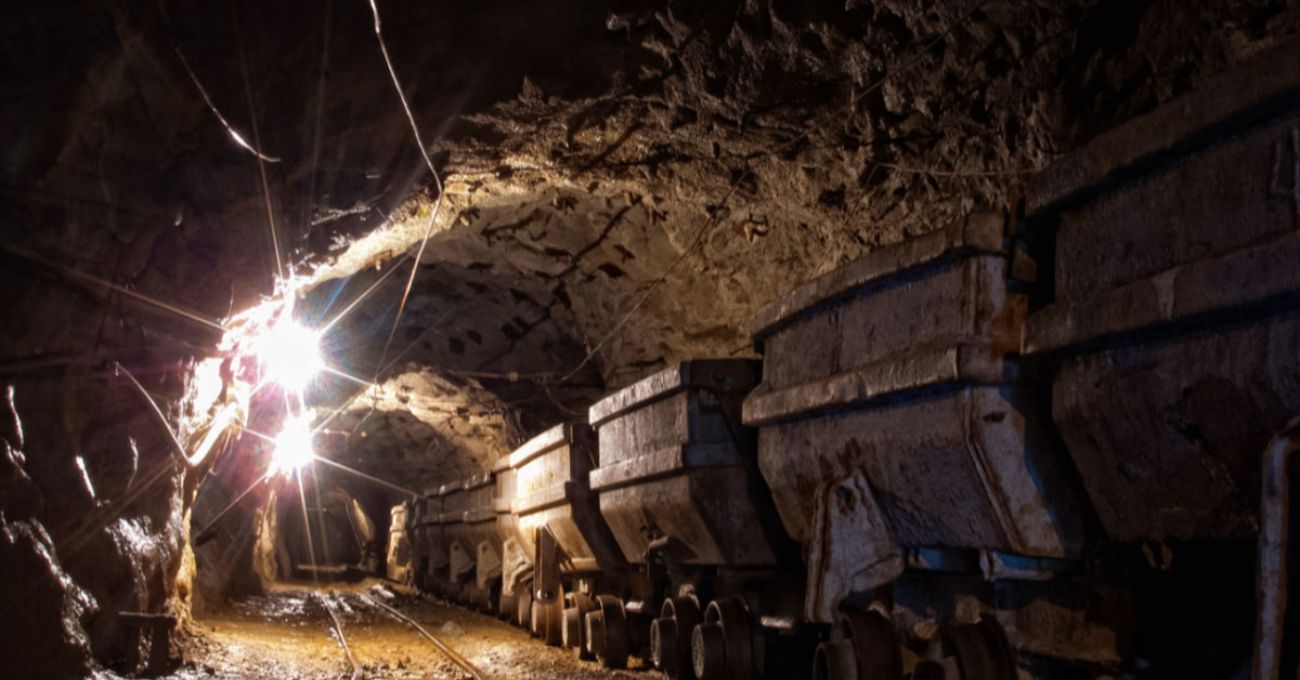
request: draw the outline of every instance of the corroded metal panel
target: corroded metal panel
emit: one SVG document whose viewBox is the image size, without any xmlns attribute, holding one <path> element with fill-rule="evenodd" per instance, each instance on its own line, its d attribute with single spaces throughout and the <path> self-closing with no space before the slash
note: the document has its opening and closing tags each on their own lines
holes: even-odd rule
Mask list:
<svg viewBox="0 0 1300 680">
<path fill-rule="evenodd" d="M 417 560 L 423 559 L 426 566 L 426 576 L 430 576 L 447 565 L 448 558 L 440 520 L 442 504 L 442 498 L 437 488 L 428 490 L 417 500 L 414 522 L 415 547 Z"/>
<path fill-rule="evenodd" d="M 875 586 L 893 581 L 904 571 L 905 560 L 894 539 L 888 520 L 866 475 L 859 468 L 830 483 L 819 486 L 812 505 L 818 511 L 812 519 L 811 538 L 806 544 L 807 578 L 804 601 L 804 616 L 809 620 L 834 621 L 841 601 L 847 594 L 867 592 Z"/>
<path fill-rule="evenodd" d="M 1054 383 L 1053 415 L 1109 536 L 1120 541 L 1250 537 L 1257 531 L 1260 453 L 1271 435 L 1300 410 L 1300 318 L 1290 316 L 1206 334 L 1190 334 L 1158 343 L 1129 345 L 1065 360 Z"/>
<path fill-rule="evenodd" d="M 400 582 L 406 582 L 409 578 L 414 559 L 409 532 L 411 528 L 410 519 L 411 504 L 404 502 L 393 507 L 390 511 L 390 524 L 386 562 L 386 574 L 389 579 Z"/>
<path fill-rule="evenodd" d="M 615 567 L 623 564 L 617 545 L 600 515 L 596 496 L 588 488 L 588 474 L 595 462 L 594 437 L 589 428 L 582 424 L 564 424 L 542 433 L 511 454 L 510 463 L 515 471 L 515 494 L 510 507 L 516 518 L 515 536 L 524 553 L 531 555 L 537 550 L 537 532 L 544 529 L 553 535 L 561 551 L 560 568 L 567 573 Z"/>
<path fill-rule="evenodd" d="M 692 447 L 709 446 L 716 449 L 727 449 L 737 456 L 753 433 L 740 431 L 735 420 L 742 397 L 755 384 L 757 368 L 754 362 L 738 360 L 727 362 L 710 361 L 710 370 L 698 366 L 706 362 L 690 362 L 679 366 L 689 366 L 695 375 L 710 371 L 714 387 L 678 384 L 659 390 L 644 389 L 646 383 L 662 383 L 659 378 L 665 373 L 677 374 L 685 370 L 677 366 L 650 377 L 593 406 L 592 415 L 609 414 L 592 420 L 598 432 L 600 465 L 604 467 L 636 458 L 650 452 L 685 446 Z M 602 408 L 610 401 L 617 400 L 630 389 L 640 393 L 640 400 L 628 402 L 618 411 Z M 729 389 L 718 389 L 725 384 Z"/>
<path fill-rule="evenodd" d="M 667 368 L 593 405 L 590 412 L 599 440 L 600 467 L 591 472 L 591 487 L 600 493 L 600 509 L 628 562 L 645 563 L 653 550 L 671 564 L 749 566 L 770 565 L 778 562 L 772 532 L 780 533 L 754 465 L 754 433 L 739 424 L 740 401 L 757 380 L 757 364 L 743 360 L 696 360 Z"/>
<path fill-rule="evenodd" d="M 875 287 L 885 282 L 905 279 L 908 275 L 960 257 L 978 253 L 1003 253 L 1006 223 L 1002 216 L 992 213 L 975 213 L 965 220 L 957 221 L 944 228 L 876 251 L 799 287 L 763 308 L 757 314 L 751 328 L 753 335 L 760 338 L 772 335 L 783 327 L 805 316 L 815 316 L 824 308 L 871 291 Z"/>
<path fill-rule="evenodd" d="M 440 487 L 439 493 L 442 499 L 441 514 L 441 522 L 458 521 L 460 516 L 468 506 L 470 499 L 464 488 L 464 482 L 462 480 L 446 484 Z"/>
<path fill-rule="evenodd" d="M 511 505 L 516 493 L 516 471 L 510 465 L 510 458 L 504 455 L 494 466 L 495 478 L 495 488 L 493 496 L 493 507 L 496 517 L 496 529 L 501 542 L 499 555 L 501 562 L 502 592 L 507 595 L 513 595 L 515 585 L 531 567 L 531 554 L 523 551 L 520 546 L 520 539 L 517 519 L 512 510 Z"/>
<path fill-rule="evenodd" d="M 1201 260 L 1285 235 L 1295 230 L 1299 197 L 1294 178 L 1296 154 L 1300 154 L 1300 110 L 1282 120 L 1224 141 L 1060 214 L 1056 235 L 1056 301 L 1066 303 L 1093 298 L 1113 288 L 1153 276 L 1184 263 Z"/>
<path fill-rule="evenodd" d="M 624 555 L 630 562 L 645 563 L 652 546 L 661 551 L 667 561 L 674 564 L 752 566 L 774 564 L 777 560 L 759 514 L 745 504 L 750 492 L 746 470 L 731 467 L 695 468 L 657 479 L 642 480 L 632 485 L 600 491 L 601 512 L 618 541 Z"/>
<path fill-rule="evenodd" d="M 486 587 L 501 574 L 501 551 L 504 538 L 500 532 L 494 500 L 497 488 L 496 477 L 498 473 L 492 470 L 465 480 L 464 487 L 468 497 L 468 509 L 463 513 L 462 520 L 464 537 L 473 550 L 472 557 L 475 565 L 476 585 L 480 588 Z"/>
<path fill-rule="evenodd" d="M 830 621 L 841 598 L 887 583 L 902 571 L 908 548 L 984 549 L 1055 558 L 1078 556 L 1087 542 L 1086 512 L 1067 460 L 1045 433 L 1048 415 L 1032 408 L 1036 397 L 1020 379 L 1016 359 L 1029 301 L 1010 283 L 1017 268 L 1005 218 L 981 213 L 910 243 L 883 248 L 792 293 L 759 316 L 755 337 L 765 350 L 763 382 L 744 402 L 744 423 L 759 426 L 759 463 L 787 531 L 802 544 L 809 569 L 805 616 Z"/>
<path fill-rule="evenodd" d="M 865 404 L 884 398 L 921 390 L 939 385 L 976 384 L 997 384 L 1010 381 L 1015 375 L 1015 366 L 1007 363 L 1001 351 L 983 345 L 922 346 L 883 360 L 829 376 L 822 380 L 775 388 L 765 384 L 754 391 L 744 403 L 744 417 L 747 424 L 755 426 L 766 425 L 825 410 Z"/>
<path fill-rule="evenodd" d="M 1300 404 L 1300 333 L 1296 313 L 1300 303 L 1300 75 L 1294 56 L 1300 43 L 1291 42 L 1275 51 L 1291 59 L 1266 69 L 1243 67 L 1082 149 L 1039 178 L 1028 235 L 1055 248 L 1055 287 L 1051 303 L 1029 317 L 1023 348 L 1028 355 L 1054 355 L 1060 366 L 1053 380 L 1053 415 L 1106 531 L 1116 541 L 1156 541 L 1241 538 L 1255 534 L 1258 520 L 1259 450 Z M 1117 140 L 1138 139 L 1153 119 L 1170 121 L 1146 156 L 1125 151 Z M 1081 174 L 1067 170 L 1071 165 L 1089 169 Z"/>
<path fill-rule="evenodd" d="M 612 418 L 654 400 L 677 394 L 683 390 L 695 388 L 718 394 L 743 393 L 753 385 L 753 362 L 733 359 L 698 359 L 677 364 L 645 378 L 596 402 L 589 410 L 588 422 L 594 427 L 600 426 Z"/>
<path fill-rule="evenodd" d="M 947 546 L 987 548 L 1049 556 L 1067 555 L 1082 547 L 1082 523 L 1068 519 L 1079 506 L 1047 441 L 1030 441 L 1026 434 L 1038 429 L 1037 414 L 1022 407 L 1013 364 L 1005 359 L 1017 349 L 1026 308 L 1025 298 L 1008 290 L 1010 258 L 1003 240 L 1005 222 L 997 216 L 975 215 L 945 230 L 926 247 L 904 244 L 878 251 L 847 267 L 858 275 L 829 274 L 830 283 L 813 283 L 773 306 L 789 316 L 787 320 L 767 318 L 759 325 L 765 347 L 764 381 L 745 402 L 745 422 L 765 426 L 760 435 L 760 462 L 788 530 L 798 539 L 808 543 L 818 488 L 863 468 L 890 517 L 894 535 L 903 546 Z"/>
<path fill-rule="evenodd" d="M 998 549 L 1010 552 L 1056 557 L 1074 554 L 1082 547 L 1083 517 L 1069 484 L 1057 468 L 1057 451 L 1038 439 L 1027 423 L 1024 406 L 1007 399 L 1005 388 L 997 386 L 966 387 L 935 396 L 797 420 L 765 427 L 759 439 L 759 461 L 786 526 L 794 538 L 806 544 L 814 543 L 819 490 L 859 471 L 864 472 L 888 521 L 889 530 L 899 545 Z"/>
<path fill-rule="evenodd" d="M 1107 341 L 1155 327 L 1171 327 L 1179 323 L 1237 312 L 1239 317 L 1253 308 L 1279 309 L 1293 303 L 1300 285 L 1300 233 L 1292 233 L 1278 239 L 1235 251 L 1220 257 L 1183 264 L 1151 278 L 1127 284 L 1074 304 L 1055 304 L 1036 313 L 1028 319 L 1025 344 L 1026 354 L 1050 351 L 1088 344 L 1098 346 Z"/>
<path fill-rule="evenodd" d="M 459 581 L 472 571 L 475 548 L 472 537 L 463 519 L 465 511 L 471 503 L 471 494 L 465 487 L 465 481 L 461 480 L 444 485 L 439 489 L 442 502 L 442 511 L 439 518 L 444 546 L 451 567 L 449 578 L 453 581 Z"/>
<path fill-rule="evenodd" d="M 866 296 L 827 308 L 824 313 L 797 320 L 765 339 L 764 389 L 776 389 L 811 382 L 855 368 L 892 361 L 899 355 L 925 346 L 946 348 L 964 344 L 979 344 L 1002 349 L 1002 355 L 1019 348 L 1020 330 L 1026 310 L 1023 296 L 1008 296 L 1005 285 L 1009 263 L 1003 255 L 983 255 L 935 265 L 923 279 L 901 281 L 871 292 Z"/>
</svg>

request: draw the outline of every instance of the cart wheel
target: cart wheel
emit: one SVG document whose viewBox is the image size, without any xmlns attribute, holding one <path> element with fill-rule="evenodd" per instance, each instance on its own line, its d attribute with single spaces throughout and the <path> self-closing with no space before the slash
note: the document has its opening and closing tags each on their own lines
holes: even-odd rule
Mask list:
<svg viewBox="0 0 1300 680">
<path fill-rule="evenodd" d="M 502 619 L 511 620 L 515 619 L 517 607 L 515 595 L 508 595 L 503 593 L 499 596 L 498 605 L 498 616 Z"/>
<path fill-rule="evenodd" d="M 692 654 L 694 671 L 699 680 L 751 680 L 756 677 L 756 669 L 762 665 L 755 659 L 754 630 L 750 614 L 746 605 L 739 599 L 715 600 L 709 604 L 704 615 L 704 622 L 697 626 L 692 637 Z"/>
<path fill-rule="evenodd" d="M 726 666 L 726 642 L 721 625 L 717 623 L 701 623 L 696 626 L 692 634 L 692 666 L 694 673 L 699 680 L 725 680 Z"/>
<path fill-rule="evenodd" d="M 852 641 L 840 640 L 838 641 L 825 641 L 819 644 L 814 657 L 813 680 L 859 680 L 859 670 Z"/>
<path fill-rule="evenodd" d="M 984 619 L 977 623 L 941 626 L 938 637 L 931 643 L 930 659 L 936 661 L 943 667 L 945 680 L 1003 680 L 1016 677 L 1014 654 L 1000 625 L 989 619 Z"/>
<path fill-rule="evenodd" d="M 564 616 L 563 597 L 562 592 L 549 602 L 540 603 L 542 620 L 540 624 L 541 628 L 539 635 L 548 646 L 560 646 L 563 641 L 563 630 Z"/>
<path fill-rule="evenodd" d="M 901 649 L 893 623 L 881 614 L 870 610 L 845 613 L 841 617 L 841 629 L 851 641 L 857 673 L 856 680 L 901 680 L 903 676 Z"/>
<path fill-rule="evenodd" d="M 586 641 L 585 630 L 586 615 L 596 608 L 596 604 L 593 599 L 582 593 L 574 593 L 571 597 L 572 605 L 564 610 L 564 615 L 562 640 L 563 646 L 573 649 L 577 657 L 581 659 L 592 659 L 592 654 Z"/>
<path fill-rule="evenodd" d="M 695 677 L 692 655 L 692 635 L 695 627 L 702 619 L 697 601 L 692 597 L 679 597 L 665 600 L 661 608 L 661 616 L 651 623 L 651 660 L 656 669 L 660 670 L 671 680 L 691 680 Z"/>
<path fill-rule="evenodd" d="M 626 667 L 629 654 L 630 641 L 626 614 L 621 598 L 601 594 L 597 599 L 603 631 L 603 643 L 601 651 L 595 654 L 607 668 L 617 669 Z"/>
<path fill-rule="evenodd" d="M 526 630 L 530 630 L 531 626 L 531 618 L 532 604 L 531 587 L 528 583 L 516 589 L 516 604 L 515 621 L 518 626 Z"/>
<path fill-rule="evenodd" d="M 604 629 L 603 612 L 598 608 L 585 615 L 584 633 L 583 640 L 589 655 L 596 657 L 600 657 L 604 654 L 605 633 Z"/>
</svg>

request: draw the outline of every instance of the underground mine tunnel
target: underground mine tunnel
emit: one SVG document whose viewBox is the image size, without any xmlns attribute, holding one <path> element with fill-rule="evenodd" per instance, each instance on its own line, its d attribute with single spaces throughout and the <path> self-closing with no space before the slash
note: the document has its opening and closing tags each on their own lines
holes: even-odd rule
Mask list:
<svg viewBox="0 0 1300 680">
<path fill-rule="evenodd" d="M 1300 675 L 1300 543 L 1291 494 L 1300 477 L 1300 2 L 1277 0 L 654 0 L 514 2 L 71 0 L 10 3 L 0 20 L 0 385 L 0 678 L 809 678 L 843 680 L 1295 679 Z"/>
</svg>

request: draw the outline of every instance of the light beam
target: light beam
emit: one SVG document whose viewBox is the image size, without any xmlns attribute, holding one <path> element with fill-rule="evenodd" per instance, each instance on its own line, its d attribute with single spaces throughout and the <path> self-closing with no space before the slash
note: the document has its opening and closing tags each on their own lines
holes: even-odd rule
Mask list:
<svg viewBox="0 0 1300 680">
<path fill-rule="evenodd" d="M 279 321 L 258 340 L 257 353 L 262 367 L 269 379 L 280 384 L 289 391 L 301 393 L 325 366 L 319 347 L 319 336 L 295 321 L 286 318 Z"/>
<path fill-rule="evenodd" d="M 297 471 L 315 458 L 312 432 L 310 426 L 310 414 L 287 416 L 282 430 L 275 440 L 269 474 L 289 474 Z"/>
</svg>

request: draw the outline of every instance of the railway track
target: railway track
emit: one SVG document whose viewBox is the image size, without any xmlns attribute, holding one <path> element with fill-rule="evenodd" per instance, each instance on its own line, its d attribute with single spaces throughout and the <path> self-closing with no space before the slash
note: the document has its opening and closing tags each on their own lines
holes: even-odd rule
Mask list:
<svg viewBox="0 0 1300 680">
<path fill-rule="evenodd" d="M 378 611 L 410 627 L 420 636 L 430 643 L 441 654 L 475 680 L 483 680 L 486 676 L 470 661 L 428 630 L 424 626 L 396 608 L 368 594 L 361 593 L 354 596 L 351 602 L 363 604 L 367 607 Z M 335 608 L 346 605 L 343 601 L 344 595 L 333 591 L 316 595 L 318 603 L 327 613 L 337 641 L 351 668 L 350 680 L 363 680 L 366 676 L 363 663 L 359 660 L 348 641 L 343 622 Z"/>
<path fill-rule="evenodd" d="M 351 668 L 350 680 L 363 680 L 365 676 L 363 667 L 353 652 L 347 641 L 346 635 L 341 621 L 335 611 L 330 601 L 338 596 L 332 592 L 327 595 L 317 593 L 316 597 L 320 605 L 327 613 L 331 621 L 331 625 L 335 633 L 335 637 L 348 661 Z"/>
<path fill-rule="evenodd" d="M 454 664 L 475 680 L 484 680 L 486 676 L 466 658 L 457 652 L 415 620 L 388 604 L 383 602 L 376 598 L 366 594 L 358 594 L 358 599 L 371 607 L 381 610 L 395 619 L 409 626 L 429 642 Z"/>
</svg>

